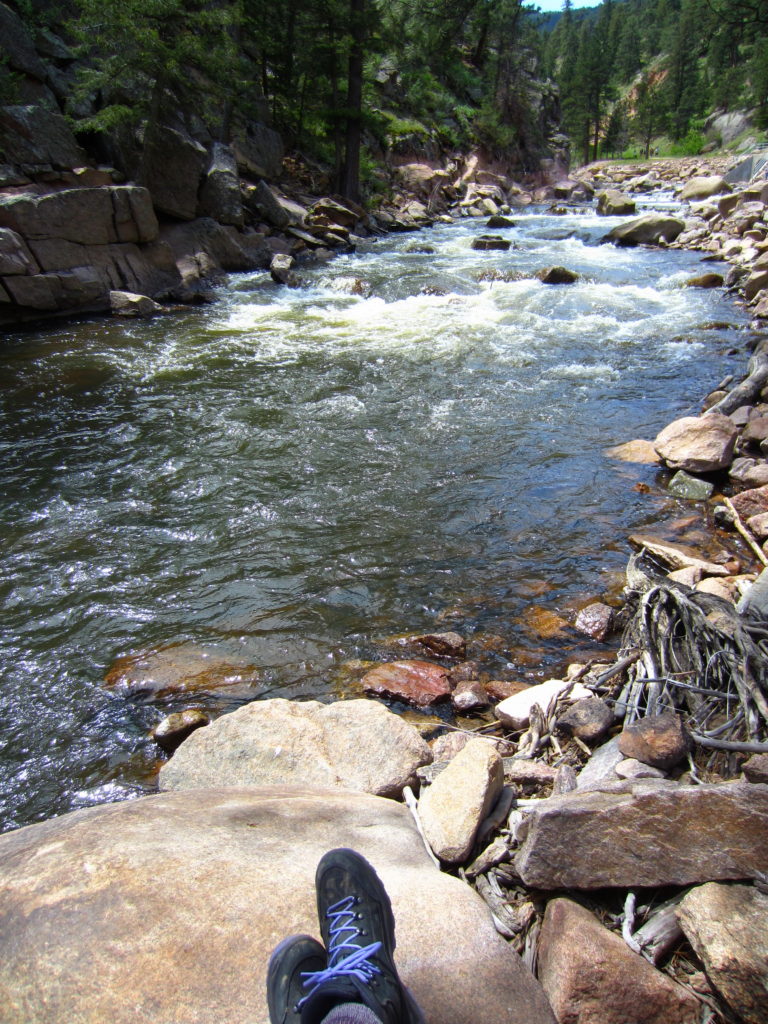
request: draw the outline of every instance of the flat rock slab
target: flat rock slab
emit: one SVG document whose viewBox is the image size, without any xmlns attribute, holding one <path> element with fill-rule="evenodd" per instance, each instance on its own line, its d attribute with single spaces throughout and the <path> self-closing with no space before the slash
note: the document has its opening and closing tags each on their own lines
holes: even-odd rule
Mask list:
<svg viewBox="0 0 768 1024">
<path fill-rule="evenodd" d="M 106 674 L 105 685 L 123 696 L 132 697 L 157 698 L 172 694 L 187 693 L 235 688 L 244 694 L 253 693 L 258 681 L 258 670 L 244 659 L 223 654 L 215 649 L 191 643 L 171 645 L 117 658 Z"/>
<path fill-rule="evenodd" d="M 693 889 L 684 898 L 677 910 L 678 919 L 688 939 L 704 965 L 709 978 L 739 1017 L 751 1024 L 768 1024 L 768 933 L 765 928 L 768 917 L 768 897 L 751 886 L 718 884 L 713 882 Z"/>
<path fill-rule="evenodd" d="M 451 690 L 448 669 L 430 662 L 416 660 L 385 663 L 377 666 L 366 674 L 362 680 L 364 690 L 375 695 L 395 698 L 420 707 L 429 706 L 446 699 L 450 696 Z"/>
<path fill-rule="evenodd" d="M 549 901 L 540 934 L 538 954 L 538 975 L 560 1024 L 697 1024 L 701 1015 L 698 1000 L 630 949 L 620 936 L 606 929 L 591 912 L 568 899 L 561 898 Z"/>
<path fill-rule="evenodd" d="M 0 1002 L 4 1024 L 134 1024 L 138 1019 L 166 1024 L 268 1024 L 264 981 L 269 955 L 276 944 L 291 933 L 319 934 L 315 911 L 314 870 L 323 852 L 342 845 L 356 849 L 373 863 L 391 897 L 396 920 L 398 969 L 432 1024 L 475 1024 L 478 1019 L 509 1024 L 556 1024 L 543 991 L 506 942 L 497 935 L 484 902 L 466 884 L 435 869 L 427 856 L 407 808 L 390 800 L 352 793 L 256 787 L 167 794 L 80 811 L 0 837 L 0 919 Z"/>
<path fill-rule="evenodd" d="M 540 889 L 623 887 L 629 888 L 668 885 L 684 885 L 712 880 L 754 878 L 757 872 L 768 872 L 768 785 L 737 782 L 689 786 L 651 780 L 608 784 L 599 790 L 581 790 L 543 800 L 527 820 L 527 833 L 514 862 L 525 885 Z"/>
<path fill-rule="evenodd" d="M 190 736 L 160 772 L 160 788 L 167 790 L 249 785 L 310 785 L 326 788 L 338 787 L 383 796 L 398 795 L 414 777 L 417 768 L 432 761 L 432 752 L 415 728 L 377 702 L 363 699 L 336 702 L 326 705 L 316 701 L 298 702 L 279 699 L 251 702 Z"/>
</svg>

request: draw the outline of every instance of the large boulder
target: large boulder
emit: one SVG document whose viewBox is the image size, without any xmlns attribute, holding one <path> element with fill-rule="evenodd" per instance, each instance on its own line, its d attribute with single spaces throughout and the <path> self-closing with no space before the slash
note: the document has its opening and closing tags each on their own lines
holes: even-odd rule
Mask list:
<svg viewBox="0 0 768 1024">
<path fill-rule="evenodd" d="M 606 929 L 591 912 L 571 900 L 558 897 L 547 905 L 539 940 L 538 955 L 538 975 L 558 1020 L 564 1024 L 613 1024 L 630 1021 L 634 1024 L 697 1024 L 700 1016 L 699 1002 L 695 997 L 630 949 L 620 936 Z"/>
<path fill-rule="evenodd" d="M 718 175 L 711 176 L 699 176 L 689 179 L 683 187 L 680 193 L 680 198 L 684 200 L 699 200 L 706 199 L 718 194 L 731 191 L 731 187 L 724 178 Z"/>
<path fill-rule="evenodd" d="M 4 3 L 0 3 L 0 62 L 6 63 L 11 70 L 31 76 L 41 82 L 45 81 L 46 69 L 37 52 L 33 42 L 21 18 Z"/>
<path fill-rule="evenodd" d="M 764 842 L 768 823 L 768 786 L 741 782 L 682 786 L 660 780 L 649 782 L 606 783 L 602 789 L 580 790 L 541 801 L 527 819 L 527 833 L 514 862 L 524 884 L 534 888 L 551 889 L 683 885 L 710 880 L 752 878 L 768 870 L 768 848 Z"/>
<path fill-rule="evenodd" d="M 282 140 L 279 134 L 262 123 L 250 122 L 247 126 L 236 130 L 232 144 L 232 150 L 240 172 L 257 178 L 278 179 L 281 173 L 284 150 Z"/>
<path fill-rule="evenodd" d="M 665 463 L 673 469 L 681 469 L 691 473 L 705 473 L 718 471 L 727 468 L 731 463 L 738 434 L 738 428 L 732 419 L 719 413 L 714 412 L 698 417 L 683 417 L 672 422 L 659 433 L 654 442 L 656 450 Z"/>
<path fill-rule="evenodd" d="M 279 698 L 251 703 L 221 718 L 183 743 L 160 773 L 160 787 L 167 790 L 262 784 L 310 785 L 325 788 L 338 787 L 385 796 L 399 796 L 405 785 L 414 779 L 417 768 L 432 761 L 432 753 L 415 728 L 377 702 L 363 699 L 336 702 L 326 705 L 316 701 L 294 702 Z"/>
<path fill-rule="evenodd" d="M 133 186 L 113 186 L 109 187 L 68 189 L 41 195 L 27 192 L 0 197 L 0 225 L 15 231 L 30 243 L 55 239 L 85 245 L 103 245 L 120 242 L 152 242 L 158 237 L 158 225 L 147 190 Z"/>
<path fill-rule="evenodd" d="M 0 151 L 3 155 L 3 162 L 13 165 L 46 166 L 58 169 L 71 169 L 86 163 L 86 155 L 80 147 L 62 114 L 58 111 L 37 105 L 0 106 Z"/>
<path fill-rule="evenodd" d="M 208 155 L 205 147 L 187 135 L 166 126 L 158 126 L 146 134 L 141 166 L 141 182 L 149 189 L 155 209 L 159 212 L 181 220 L 193 220 L 198 214 L 198 190 L 208 164 Z"/>
<path fill-rule="evenodd" d="M 649 213 L 633 220 L 617 226 L 610 231 L 606 239 L 622 246 L 632 246 L 641 244 L 654 245 L 673 242 L 684 229 L 685 225 L 683 221 L 676 218 L 657 213 Z"/>
<path fill-rule="evenodd" d="M 200 189 L 199 204 L 201 213 L 214 219 L 220 223 L 242 227 L 243 223 L 243 209 L 240 191 L 240 184 L 236 160 L 230 147 L 218 142 L 212 146 L 209 166 Z"/>
<path fill-rule="evenodd" d="M 603 216 L 620 216 L 632 214 L 636 212 L 636 202 L 616 189 L 608 189 L 598 194 L 597 213 Z"/>
<path fill-rule="evenodd" d="M 704 965 L 708 977 L 738 1016 L 749 1024 L 768 1024 L 768 936 L 766 932 L 768 917 L 768 896 L 751 886 L 719 884 L 712 882 L 696 888 L 687 893 L 678 908 L 677 915 L 683 931 Z"/>
<path fill-rule="evenodd" d="M 0 1002 L 4 1024 L 130 1024 L 139 1019 L 187 1024 L 216 1021 L 232 1024 L 267 1024 L 265 973 L 272 948 L 291 933 L 318 934 L 313 873 L 322 854 L 341 845 L 356 849 L 374 865 L 391 897 L 396 923 L 398 968 L 431 1024 L 474 1024 L 478 1019 L 515 1024 L 556 1024 L 543 991 L 510 946 L 496 932 L 483 900 L 464 883 L 437 870 L 429 860 L 407 808 L 392 801 L 348 792 L 266 787 L 174 793 L 80 811 L 0 837 L 0 920 Z"/>
</svg>

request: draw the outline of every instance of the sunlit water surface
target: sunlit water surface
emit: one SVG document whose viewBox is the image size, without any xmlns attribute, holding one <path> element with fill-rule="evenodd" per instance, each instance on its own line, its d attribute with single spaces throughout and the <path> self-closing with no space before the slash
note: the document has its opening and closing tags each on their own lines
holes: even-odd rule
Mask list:
<svg viewBox="0 0 768 1024">
<path fill-rule="evenodd" d="M 610 461 L 603 449 L 632 437 L 652 437 L 670 418 L 698 411 L 701 397 L 728 372 L 745 364 L 743 319 L 719 293 L 684 288 L 682 282 L 703 269 L 696 254 L 620 249 L 598 243 L 614 221 L 586 214 L 563 217 L 524 212 L 504 234 L 516 244 L 509 252 L 473 252 L 470 240 L 486 229 L 476 220 L 369 243 L 363 252 L 302 272 L 305 288 L 276 287 L 265 272 L 234 276 L 215 306 L 145 322 L 94 321 L 12 336 L 0 347 L 1 585 L 0 662 L 0 827 L 9 828 L 78 807 L 146 791 L 159 752 L 146 733 L 169 709 L 203 702 L 220 712 L 236 704 L 222 696 L 150 703 L 112 695 L 101 684 L 114 657 L 170 643 L 191 642 L 256 665 L 260 678 L 252 696 L 331 696 L 338 692 L 340 663 L 380 653 L 382 638 L 406 631 L 454 627 L 496 651 L 496 671 L 514 676 L 531 648 L 543 665 L 563 657 L 567 642 L 543 643 L 528 627 L 532 604 L 560 612 L 608 588 L 627 562 L 626 532 L 653 522 L 665 502 L 655 470 Z M 559 263 L 583 275 L 573 287 L 550 287 L 533 280 L 478 281 L 484 270 L 527 273 Z M 369 298 L 344 292 L 349 276 L 370 282 Z M 406 253 L 414 243 L 433 245 L 434 254 Z M 651 496 L 635 488 L 639 480 L 653 484 Z"/>
</svg>

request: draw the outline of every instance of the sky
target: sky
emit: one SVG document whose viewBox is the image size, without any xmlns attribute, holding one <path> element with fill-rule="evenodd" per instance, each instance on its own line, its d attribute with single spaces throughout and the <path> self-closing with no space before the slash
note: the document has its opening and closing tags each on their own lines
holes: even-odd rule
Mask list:
<svg viewBox="0 0 768 1024">
<path fill-rule="evenodd" d="M 528 0 L 537 6 L 544 12 L 558 11 L 562 10 L 562 0 Z M 601 0 L 574 0 L 574 9 L 598 6 Z"/>
</svg>

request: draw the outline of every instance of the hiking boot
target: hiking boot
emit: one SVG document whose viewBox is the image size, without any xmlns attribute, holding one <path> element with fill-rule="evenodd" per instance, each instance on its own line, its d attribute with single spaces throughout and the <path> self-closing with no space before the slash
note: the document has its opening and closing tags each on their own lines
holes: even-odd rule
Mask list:
<svg viewBox="0 0 768 1024">
<path fill-rule="evenodd" d="M 286 939 L 277 946 L 271 955 L 267 975 L 267 999 L 271 1024 L 301 1024 L 300 1008 L 309 991 L 305 988 L 305 978 L 324 971 L 327 965 L 326 951 L 318 941 L 306 935 L 298 935 Z"/>
<path fill-rule="evenodd" d="M 395 925 L 389 897 L 373 868 L 362 856 L 349 849 L 337 849 L 325 854 L 318 865 L 316 873 L 317 906 L 321 932 L 328 956 L 328 968 L 305 980 L 310 993 L 302 1005 L 301 1024 L 316 1024 L 335 1006 L 345 1002 L 361 1003 L 373 1011 L 384 1024 L 424 1024 L 424 1018 L 413 998 L 400 980 L 394 963 Z"/>
</svg>

